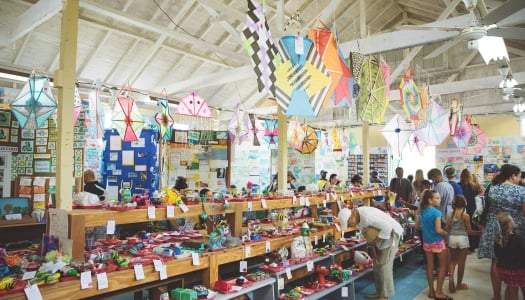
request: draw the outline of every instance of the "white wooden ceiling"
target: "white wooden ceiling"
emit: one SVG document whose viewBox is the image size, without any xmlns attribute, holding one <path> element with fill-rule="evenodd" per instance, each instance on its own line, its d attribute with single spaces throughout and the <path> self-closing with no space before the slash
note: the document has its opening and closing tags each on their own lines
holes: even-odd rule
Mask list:
<svg viewBox="0 0 525 300">
<path fill-rule="evenodd" d="M 134 89 L 156 97 L 165 90 L 174 102 L 192 92 L 196 92 L 208 101 L 210 107 L 223 110 L 216 115 L 223 120 L 228 120 L 237 103 L 242 102 L 246 110 L 255 111 L 261 114 L 275 110 L 259 108 L 269 95 L 257 91 L 256 81 L 248 56 L 241 44 L 240 34 L 246 18 L 247 1 L 241 0 L 80 0 L 79 30 L 77 64 L 77 79 L 84 88 L 96 80 L 101 80 L 107 91 L 129 83 Z M 402 25 L 421 25 L 438 20 L 464 16 L 470 13 L 461 0 L 267 0 L 266 14 L 274 39 L 283 35 L 306 34 L 308 27 L 316 25 L 319 17 L 335 25 L 342 49 L 350 49 L 355 39 L 396 30 Z M 392 99 L 389 114 L 400 110 L 397 92 L 399 77 L 407 66 L 414 68 L 416 83 L 428 82 L 431 86 L 431 94 L 440 95 L 442 104 L 446 106 L 454 98 L 461 99 L 466 114 L 505 113 L 511 115 L 513 102 L 502 102 L 497 87 L 502 78 L 498 71 L 499 64 L 494 62 L 486 65 L 477 52 L 470 52 L 464 41 L 434 59 L 422 59 L 444 42 L 432 42 L 420 48 L 414 47 L 381 53 L 390 65 L 392 74 Z M 22 15 L 35 11 L 35 5 L 51 4 L 61 0 L 1 0 L 0 13 L 0 72 L 27 75 L 33 70 L 52 76 L 58 68 L 61 13 L 52 13 L 49 19 L 37 19 L 27 24 L 28 32 L 13 33 L 13 25 L 20 21 Z M 514 78 L 520 83 L 525 82 L 525 41 L 506 40 Z M 322 111 L 317 119 L 306 121 L 324 127 L 328 126 L 359 123 L 352 114 L 344 120 L 335 120 L 329 107 Z M 503 0 L 479 0 L 477 8 L 490 10 L 503 4 Z M 24 82 L 0 80 L 0 86 L 20 88 Z M 408 32 L 399 43 L 406 45 L 417 39 L 414 32 Z M 517 26 L 525 28 L 525 9 L 517 13 L 521 16 Z M 440 31 L 424 31 L 426 36 L 435 37 Z M 330 9 L 330 4 L 336 4 L 335 10 Z"/>
</svg>

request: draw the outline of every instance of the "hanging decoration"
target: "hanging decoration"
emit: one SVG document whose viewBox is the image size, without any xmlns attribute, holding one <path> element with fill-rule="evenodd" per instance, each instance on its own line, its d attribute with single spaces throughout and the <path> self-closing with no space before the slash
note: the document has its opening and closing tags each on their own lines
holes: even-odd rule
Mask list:
<svg viewBox="0 0 525 300">
<path fill-rule="evenodd" d="M 380 58 L 380 67 L 382 75 L 385 81 L 385 97 L 388 99 L 390 99 L 390 87 L 391 83 L 390 74 L 390 67 L 386 61 L 381 55 Z"/>
<path fill-rule="evenodd" d="M 432 146 L 439 145 L 449 136 L 450 132 L 448 121 L 449 114 L 447 110 L 442 107 L 435 101 L 431 98 L 430 104 L 427 109 L 426 116 L 427 121 L 425 127 L 417 129 L 415 133 L 418 137 L 420 139 L 425 142 L 426 145 Z"/>
<path fill-rule="evenodd" d="M 467 120 L 463 119 L 459 128 L 457 128 L 455 133 L 453 137 L 454 142 L 458 148 L 467 148 L 469 145 L 470 139 L 472 135 L 472 131 L 471 126 Z M 461 150 L 466 152 L 466 149 Z"/>
<path fill-rule="evenodd" d="M 247 138 L 249 137 L 250 129 L 250 121 L 246 112 L 240 108 L 243 106 L 239 103 L 236 107 L 235 111 L 233 114 L 231 119 L 228 124 L 228 135 L 229 133 L 231 143 L 234 144 L 236 140 L 240 144 Z"/>
<path fill-rule="evenodd" d="M 209 118 L 213 117 L 211 111 L 208 106 L 207 101 L 194 92 L 181 99 L 178 106 L 176 110 L 176 114 L 196 117 Z"/>
<path fill-rule="evenodd" d="M 113 110 L 112 122 L 112 126 L 118 131 L 121 136 L 123 141 L 138 141 L 142 130 L 145 124 L 145 123 L 137 107 L 131 88 L 130 86 L 126 92 L 121 87 L 121 89 Z"/>
<path fill-rule="evenodd" d="M 426 145 L 424 141 L 417 136 L 416 132 L 413 132 L 411 136 L 409 138 L 408 142 L 410 149 L 411 152 L 415 152 L 417 151 L 422 157 L 424 154 L 424 150 Z"/>
<path fill-rule="evenodd" d="M 468 145 L 469 148 L 473 148 L 475 153 L 481 153 L 486 145 L 486 136 L 484 131 L 476 124 L 472 124 L 471 126 L 472 132 Z"/>
<path fill-rule="evenodd" d="M 413 131 L 413 126 L 412 122 L 403 119 L 399 114 L 395 114 L 393 118 L 385 125 L 381 132 L 387 141 L 390 146 L 392 154 L 394 158 L 400 158 L 404 147 L 407 143 Z"/>
<path fill-rule="evenodd" d="M 100 101 L 99 94 L 99 87 L 95 86 L 89 93 L 89 113 L 91 122 L 93 122 L 96 129 L 95 133 L 98 140 L 104 136 L 105 122 L 105 111 Z"/>
<path fill-rule="evenodd" d="M 313 45 L 312 40 L 298 36 L 284 36 L 279 40 L 278 47 L 282 62 L 276 71 L 276 96 L 278 104 L 285 114 L 289 116 L 296 116 L 313 117 L 317 116 L 321 108 L 323 101 L 327 95 L 330 81 L 329 75 L 317 51 Z"/>
<path fill-rule="evenodd" d="M 264 122 L 264 134 L 263 138 L 266 143 L 270 146 L 275 145 L 277 145 L 278 141 L 278 121 L 275 119 L 266 119 Z"/>
<path fill-rule="evenodd" d="M 303 130 L 302 128 L 303 134 L 302 141 L 298 147 L 294 147 L 296 150 L 303 154 L 308 154 L 314 152 L 317 147 L 318 143 L 318 140 L 317 135 L 315 129 L 309 126 L 305 125 L 303 125 Z"/>
<path fill-rule="evenodd" d="M 160 136 L 162 140 L 167 141 L 171 140 L 172 132 L 172 127 L 174 120 L 171 114 L 169 106 L 169 101 L 166 96 L 166 98 L 158 98 L 157 105 L 159 111 L 155 115 L 155 122 L 159 125 L 160 129 Z"/>
<path fill-rule="evenodd" d="M 364 63 L 367 58 L 363 54 L 355 52 L 351 52 L 348 59 L 351 72 L 356 79 L 360 78 L 361 70 L 362 67 Z M 356 80 L 354 83 L 352 96 L 355 101 L 359 97 L 361 88 L 358 81 Z"/>
<path fill-rule="evenodd" d="M 378 124 L 382 122 L 385 113 L 388 106 L 389 101 L 385 94 L 386 87 L 385 80 L 380 70 L 378 58 L 370 55 L 365 61 L 360 71 L 361 73 L 359 79 L 359 85 L 362 90 L 358 102 L 358 116 L 364 121 L 372 124 L 376 123 Z"/>
<path fill-rule="evenodd" d="M 463 112 L 463 107 L 459 100 L 457 99 L 453 99 L 450 107 L 449 116 L 449 125 L 450 135 L 452 136 L 456 135 L 457 130 L 459 130 L 459 127 L 462 126 Z"/>
<path fill-rule="evenodd" d="M 40 76 L 32 73 L 23 88 L 14 101 L 10 105 L 11 110 L 19 124 L 20 128 L 28 128 L 37 129 L 43 126 L 44 124 L 55 111 L 57 108 L 57 104 L 52 93 L 48 77 L 44 76 Z"/>
<path fill-rule="evenodd" d="M 304 127 L 302 123 L 296 120 L 290 120 L 288 123 L 288 128 L 287 136 L 289 147 L 296 149 L 301 146 L 305 133 L 304 131 Z"/>
<path fill-rule="evenodd" d="M 280 63 L 280 59 L 277 48 L 273 39 L 266 20 L 262 4 L 255 5 L 251 0 L 248 0 L 248 9 L 246 22 L 242 34 L 243 45 L 247 52 L 252 62 L 257 79 L 258 87 L 259 92 L 266 91 L 275 96 L 275 83 L 276 81 L 275 72 Z"/>
<path fill-rule="evenodd" d="M 401 80 L 399 88 L 400 92 L 400 102 L 402 107 L 405 112 L 406 116 L 411 120 L 418 120 L 421 109 L 421 104 L 420 93 L 419 89 L 413 79 L 413 72 L 410 66 L 406 71 L 404 75 Z"/>
<path fill-rule="evenodd" d="M 342 146 L 339 133 L 337 129 L 337 128 L 334 127 L 330 129 L 330 136 L 332 147 L 332 151 L 335 152 L 342 151 Z"/>
<path fill-rule="evenodd" d="M 263 138 L 264 134 L 264 128 L 262 128 L 260 120 L 254 115 L 256 114 L 249 114 L 249 118 L 250 122 L 249 126 L 249 130 L 253 135 L 252 139 L 253 141 L 252 145 L 257 146 L 261 146 L 260 142 Z"/>
<path fill-rule="evenodd" d="M 74 105 L 73 112 L 73 124 L 76 125 L 79 117 L 82 110 L 82 101 L 79 93 L 78 86 L 75 86 L 74 94 L 74 98 L 73 105 Z"/>
</svg>

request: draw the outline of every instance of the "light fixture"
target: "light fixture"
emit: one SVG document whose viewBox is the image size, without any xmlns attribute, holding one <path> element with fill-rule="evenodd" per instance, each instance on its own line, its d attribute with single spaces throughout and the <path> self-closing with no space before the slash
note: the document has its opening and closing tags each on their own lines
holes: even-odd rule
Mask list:
<svg viewBox="0 0 525 300">
<path fill-rule="evenodd" d="M 478 45 L 478 49 L 482 57 L 486 64 L 487 64 L 492 60 L 496 61 L 506 59 L 507 62 L 509 59 L 508 53 L 503 39 L 504 38 L 492 36 L 485 36 L 477 40 Z"/>
<path fill-rule="evenodd" d="M 525 111 L 525 103 L 517 103 L 513 105 L 513 110 L 516 115 L 522 115 Z"/>
</svg>

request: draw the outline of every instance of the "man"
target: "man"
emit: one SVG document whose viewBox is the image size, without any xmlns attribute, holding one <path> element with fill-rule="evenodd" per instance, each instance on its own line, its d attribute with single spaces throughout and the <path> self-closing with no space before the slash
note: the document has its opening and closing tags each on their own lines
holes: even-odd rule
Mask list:
<svg viewBox="0 0 525 300">
<path fill-rule="evenodd" d="M 366 295 L 366 298 L 374 298 L 384 300 L 394 295 L 393 268 L 393 264 L 397 250 L 398 250 L 399 242 L 404 231 L 402 226 L 388 214 L 374 207 L 364 206 L 351 209 L 347 208 L 343 208 L 339 214 L 339 219 L 342 230 L 346 230 L 347 226 L 352 227 L 358 226 L 368 243 L 373 261 L 373 266 L 374 282 L 376 291 L 374 294 Z"/>
<path fill-rule="evenodd" d="M 448 180 L 448 182 L 453 188 L 454 192 L 454 196 L 459 195 L 463 195 L 463 191 L 461 186 L 456 181 L 456 171 L 454 167 L 450 166 L 448 166 L 445 170 L 445 175 Z"/>
<path fill-rule="evenodd" d="M 448 212 L 452 212 L 452 205 L 454 194 L 454 188 L 447 182 L 443 181 L 443 176 L 440 170 L 436 168 L 432 168 L 434 169 L 429 170 L 427 174 L 428 179 L 432 181 L 433 185 L 433 189 L 439 193 L 441 200 L 440 204 L 440 208 L 442 215 L 442 224 L 444 224 Z"/>
<path fill-rule="evenodd" d="M 402 167 L 397 167 L 395 170 L 397 177 L 392 179 L 389 186 L 390 191 L 396 193 L 396 206 L 401 206 L 402 201 L 405 201 L 411 204 L 414 202 L 414 197 L 413 189 L 412 185 L 409 180 L 403 177 L 404 171 Z"/>
</svg>

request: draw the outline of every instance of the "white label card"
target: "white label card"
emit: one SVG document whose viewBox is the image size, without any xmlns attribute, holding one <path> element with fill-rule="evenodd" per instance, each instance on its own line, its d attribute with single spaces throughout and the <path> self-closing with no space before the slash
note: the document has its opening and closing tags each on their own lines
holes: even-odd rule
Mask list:
<svg viewBox="0 0 525 300">
<path fill-rule="evenodd" d="M 135 276 L 136 280 L 141 280 L 145 278 L 145 276 L 142 264 L 136 264 L 135 266 L 134 264 L 134 268 Z"/>
<path fill-rule="evenodd" d="M 182 203 L 180 204 L 179 205 L 179 206 L 182 212 L 185 213 L 189 211 L 189 208 L 185 205 L 187 204 Z"/>
<path fill-rule="evenodd" d="M 263 209 L 264 207 L 266 209 L 268 207 L 267 204 L 266 199 L 261 199 L 261 204 Z"/>
<path fill-rule="evenodd" d="M 163 265 L 161 260 L 157 259 L 154 259 L 153 262 L 154 266 L 154 270 L 157 271 L 161 271 Z"/>
<path fill-rule="evenodd" d="M 93 288 L 93 285 L 91 274 L 91 271 L 86 271 L 82 272 L 80 277 L 81 289 Z"/>
<path fill-rule="evenodd" d="M 341 288 L 341 297 L 345 297 L 345 298 L 349 296 L 348 292 L 348 288 L 349 287 L 345 286 Z"/>
<path fill-rule="evenodd" d="M 292 198 L 292 203 L 294 206 L 297 202 L 297 197 L 294 195 Z"/>
<path fill-rule="evenodd" d="M 252 203 L 253 202 L 249 201 L 247 203 L 247 211 L 252 211 L 253 207 L 252 208 Z"/>
<path fill-rule="evenodd" d="M 292 275 L 291 270 L 288 266 L 285 270 L 286 275 L 288 280 L 292 279 Z"/>
<path fill-rule="evenodd" d="M 307 270 L 308 272 L 312 272 L 314 269 L 314 265 L 313 261 L 309 260 L 306 263 Z"/>
<path fill-rule="evenodd" d="M 97 273 L 96 275 L 97 283 L 98 290 L 100 290 L 108 288 L 108 280 L 106 271 L 101 273 Z"/>
<path fill-rule="evenodd" d="M 192 254 L 192 264 L 195 265 L 200 265 L 200 258 L 198 253 L 194 252 Z"/>
<path fill-rule="evenodd" d="M 327 242 L 326 241 L 326 234 L 323 234 L 323 243 Z"/>
<path fill-rule="evenodd" d="M 251 248 L 250 246 L 246 246 L 245 249 L 245 257 L 250 257 L 251 255 Z"/>
<path fill-rule="evenodd" d="M 317 234 L 314 238 L 314 245 L 318 245 L 318 237 Z"/>
<path fill-rule="evenodd" d="M 267 240 L 265 244 L 265 251 L 266 253 L 270 253 L 271 249 L 271 244 L 269 240 Z"/>
<path fill-rule="evenodd" d="M 305 205 L 308 206 L 310 206 L 310 202 L 309 197 L 306 197 L 305 201 Z"/>
<path fill-rule="evenodd" d="M 327 206 L 327 201 L 325 198 L 323 201 L 323 208 L 326 208 Z"/>
<path fill-rule="evenodd" d="M 34 278 L 36 274 L 36 271 L 28 271 L 30 272 L 25 272 L 23 275 L 22 280 L 28 280 Z"/>
<path fill-rule="evenodd" d="M 166 265 L 162 265 L 160 270 L 159 272 L 159 276 L 160 280 L 163 280 L 168 278 L 167 273 L 167 267 Z"/>
<path fill-rule="evenodd" d="M 284 289 L 285 285 L 284 282 L 284 278 L 279 278 L 278 281 L 278 289 L 280 290 Z"/>
<path fill-rule="evenodd" d="M 175 207 L 172 205 L 168 205 L 166 208 L 166 217 L 169 218 L 174 218 L 175 216 Z"/>
<path fill-rule="evenodd" d="M 240 260 L 239 271 L 239 272 L 244 273 L 248 272 L 247 271 L 247 261 L 243 261 L 245 260 L 241 261 Z"/>
<path fill-rule="evenodd" d="M 154 219 L 156 218 L 155 213 L 155 207 L 153 206 L 148 206 L 147 212 L 148 214 L 148 218 L 150 219 Z"/>
<path fill-rule="evenodd" d="M 116 229 L 115 221 L 113 220 L 108 220 L 107 222 L 107 226 L 106 233 L 112 235 L 115 233 L 115 227 Z"/>
<path fill-rule="evenodd" d="M 36 300 L 43 300 L 42 296 L 37 285 L 35 283 L 34 285 L 30 285 L 30 286 L 25 288 L 24 290 L 25 296 L 26 294 L 27 299 Z"/>
<path fill-rule="evenodd" d="M 306 204 L 306 202 L 305 197 L 301 196 L 299 202 L 301 206 L 305 206 Z"/>
</svg>

